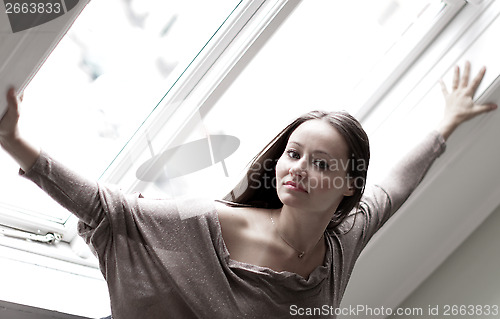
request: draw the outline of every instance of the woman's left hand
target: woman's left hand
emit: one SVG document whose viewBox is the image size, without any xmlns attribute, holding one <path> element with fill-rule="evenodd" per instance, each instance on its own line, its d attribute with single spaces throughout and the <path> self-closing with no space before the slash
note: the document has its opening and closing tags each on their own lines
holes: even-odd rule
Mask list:
<svg viewBox="0 0 500 319">
<path fill-rule="evenodd" d="M 483 104 L 484 105 L 474 104 L 473 97 L 483 78 L 486 70 L 485 66 L 482 68 L 473 80 L 469 82 L 470 72 L 470 64 L 467 60 L 463 74 L 460 78 L 460 70 L 458 66 L 455 67 L 452 85 L 452 90 L 450 93 L 441 79 L 440 82 L 443 94 L 446 102 L 444 116 L 438 128 L 438 130 L 446 140 L 457 127 L 464 122 L 480 114 L 497 109 L 497 105 L 493 103 Z"/>
</svg>

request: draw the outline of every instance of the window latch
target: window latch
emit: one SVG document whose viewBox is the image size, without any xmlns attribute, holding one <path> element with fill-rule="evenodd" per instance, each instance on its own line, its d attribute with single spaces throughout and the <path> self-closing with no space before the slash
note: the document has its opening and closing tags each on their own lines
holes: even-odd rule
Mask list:
<svg viewBox="0 0 500 319">
<path fill-rule="evenodd" d="M 36 234 L 19 230 L 2 228 L 0 226 L 0 234 L 9 237 L 34 241 L 43 243 L 54 244 L 60 242 L 62 238 L 62 235 L 57 233 L 48 233 L 44 235 Z"/>
</svg>

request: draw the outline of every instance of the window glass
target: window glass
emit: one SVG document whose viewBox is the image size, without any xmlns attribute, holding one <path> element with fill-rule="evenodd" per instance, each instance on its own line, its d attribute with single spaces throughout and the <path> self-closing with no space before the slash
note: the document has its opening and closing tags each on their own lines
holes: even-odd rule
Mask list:
<svg viewBox="0 0 500 319">
<path fill-rule="evenodd" d="M 240 2 L 236 0 L 222 0 L 211 2 L 197 0 L 169 1 L 137 0 L 107 0 L 90 2 L 26 89 L 22 109 L 21 130 L 25 135 L 57 159 L 88 178 L 97 180 L 112 160 L 149 114 Z M 17 165 L 2 153 L 0 172 L 2 178 L 0 208 L 0 215 L 29 220 L 43 220 L 61 224 L 67 221 L 69 213 L 57 205 L 35 186 L 17 176 Z M 4 217 L 0 222 L 10 224 Z"/>
<path fill-rule="evenodd" d="M 390 0 L 373 2 L 368 0 L 352 2 L 346 1 L 316 0 L 312 1 L 302 1 L 231 85 L 215 103 L 206 103 L 173 145 L 176 149 L 142 159 L 141 167 L 133 171 L 142 182 L 136 189 L 174 197 L 184 195 L 202 195 L 220 197 L 233 187 L 243 174 L 246 164 L 283 128 L 298 115 L 315 109 L 334 110 L 345 110 L 355 113 L 356 106 L 352 105 L 356 88 L 377 64 L 385 58 L 387 53 L 394 49 L 418 20 L 429 15 L 435 17 L 445 5 L 438 1 L 420 1 Z M 185 160 L 201 159 L 182 173 L 168 179 L 169 173 L 174 168 L 172 158 L 186 154 Z M 162 155 L 163 166 L 157 163 L 147 177 L 143 170 L 153 158 L 159 159 Z M 189 148 L 195 143 L 207 143 L 196 153 L 190 153 Z M 375 87 L 382 85 L 380 81 L 371 85 Z M 395 68 L 398 62 L 394 61 L 390 67 Z"/>
</svg>

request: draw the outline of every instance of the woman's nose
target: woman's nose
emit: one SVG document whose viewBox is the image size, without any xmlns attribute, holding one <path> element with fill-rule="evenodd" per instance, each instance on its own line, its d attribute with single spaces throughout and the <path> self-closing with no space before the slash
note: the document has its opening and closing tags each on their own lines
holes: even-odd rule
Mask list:
<svg viewBox="0 0 500 319">
<path fill-rule="evenodd" d="M 303 177 L 307 176 L 307 163 L 304 162 L 306 161 L 301 160 L 299 161 L 298 161 L 289 169 L 289 173 L 293 176 L 298 176 Z"/>
</svg>

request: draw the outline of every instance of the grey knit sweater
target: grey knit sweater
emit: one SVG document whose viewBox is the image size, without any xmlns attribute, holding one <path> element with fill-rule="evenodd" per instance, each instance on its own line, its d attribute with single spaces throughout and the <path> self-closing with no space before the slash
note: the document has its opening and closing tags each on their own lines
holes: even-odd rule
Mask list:
<svg viewBox="0 0 500 319">
<path fill-rule="evenodd" d="M 102 272 L 108 284 L 113 319 L 145 318 L 288 318 L 300 312 L 316 314 L 308 317 L 335 318 L 335 307 L 339 306 L 356 259 L 371 237 L 403 203 L 420 182 L 433 162 L 445 149 L 444 139 L 436 131 L 429 135 L 397 164 L 384 182 L 367 189 L 358 210 L 353 212 L 335 229 L 326 231 L 327 251 L 323 265 L 316 268 L 307 279 L 287 271 L 278 272 L 268 268 L 240 262 L 231 259 L 223 239 L 217 213 L 213 201 L 200 199 L 180 200 L 153 200 L 123 193 L 117 188 L 87 180 L 69 170 L 43 152 L 33 167 L 23 175 L 37 184 L 52 197 L 79 218 L 79 233 L 96 252 Z"/>
</svg>

